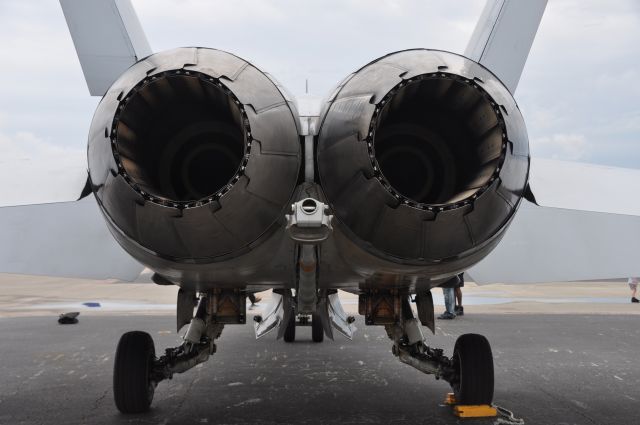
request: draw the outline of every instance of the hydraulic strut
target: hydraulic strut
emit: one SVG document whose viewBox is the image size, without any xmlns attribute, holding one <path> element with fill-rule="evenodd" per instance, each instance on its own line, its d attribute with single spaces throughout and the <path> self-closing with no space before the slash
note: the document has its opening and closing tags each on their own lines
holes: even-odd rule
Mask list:
<svg viewBox="0 0 640 425">
<path fill-rule="evenodd" d="M 207 294 L 200 294 L 195 314 L 189 324 L 189 326 L 183 338 L 183 343 L 177 347 L 167 348 L 164 355 L 155 361 L 151 378 L 156 384 L 165 379 L 171 379 L 174 373 L 182 373 L 205 361 L 216 352 L 216 346 L 213 341 L 219 337 L 223 329 L 224 324 L 214 322 L 209 310 L 210 298 Z"/>
</svg>

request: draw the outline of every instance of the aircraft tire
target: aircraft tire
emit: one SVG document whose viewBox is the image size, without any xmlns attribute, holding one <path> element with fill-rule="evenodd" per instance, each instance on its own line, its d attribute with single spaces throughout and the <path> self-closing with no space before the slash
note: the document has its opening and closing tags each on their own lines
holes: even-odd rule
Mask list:
<svg viewBox="0 0 640 425">
<path fill-rule="evenodd" d="M 458 379 L 452 385 L 457 402 L 463 405 L 491 405 L 494 391 L 494 369 L 492 352 L 489 342 L 484 336 L 476 334 L 463 334 L 457 339 L 454 350 L 453 359 L 454 368 L 457 370 Z"/>
<path fill-rule="evenodd" d="M 324 334 L 324 330 L 320 316 L 317 314 L 313 314 L 311 323 L 312 327 L 312 338 L 313 342 L 317 342 L 318 343 L 323 341 Z"/>
<path fill-rule="evenodd" d="M 133 331 L 123 334 L 119 341 L 115 357 L 113 380 L 114 399 L 118 410 L 126 414 L 148 412 L 154 395 L 155 383 L 151 381 L 150 377 L 155 359 L 155 348 L 152 338 L 147 332 Z"/>
<path fill-rule="evenodd" d="M 296 328 L 296 316 L 295 314 L 291 314 L 289 321 L 286 326 L 286 328 L 284 334 L 284 341 L 288 343 L 294 342 L 295 340 Z"/>
</svg>

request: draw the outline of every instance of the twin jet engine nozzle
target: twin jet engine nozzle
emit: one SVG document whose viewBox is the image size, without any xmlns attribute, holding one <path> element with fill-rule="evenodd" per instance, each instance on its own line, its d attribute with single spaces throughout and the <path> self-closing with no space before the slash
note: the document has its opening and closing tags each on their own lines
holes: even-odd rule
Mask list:
<svg viewBox="0 0 640 425">
<path fill-rule="evenodd" d="M 526 186 L 529 166 L 528 143 L 523 119 L 511 94 L 495 76 L 478 64 L 454 53 L 426 50 L 408 50 L 382 57 L 349 76 L 326 101 L 320 118 L 315 156 L 320 184 L 340 232 L 337 242 L 357 246 L 364 254 L 391 264 L 414 265 L 433 275 L 456 272 L 477 262 L 496 245 L 518 207 Z M 206 48 L 182 48 L 155 54 L 135 64 L 112 85 L 97 108 L 90 130 L 88 159 L 92 188 L 114 236 L 129 253 L 146 265 L 159 258 L 174 268 L 228 261 L 250 252 L 284 226 L 302 170 L 298 117 L 295 105 L 276 82 L 251 64 L 229 53 Z"/>
</svg>

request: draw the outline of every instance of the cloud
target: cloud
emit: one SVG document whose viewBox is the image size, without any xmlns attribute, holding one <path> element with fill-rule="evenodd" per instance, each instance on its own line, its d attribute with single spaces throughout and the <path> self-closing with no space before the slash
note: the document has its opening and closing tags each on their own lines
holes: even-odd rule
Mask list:
<svg viewBox="0 0 640 425">
<path fill-rule="evenodd" d="M 597 0 L 555 0 L 549 2 L 516 94 L 516 98 L 526 120 L 534 155 L 584 161 L 613 166 L 638 168 L 640 153 L 637 100 L 640 95 L 639 75 L 640 57 L 632 53 L 637 51 L 640 38 L 640 11 L 637 0 L 613 0 L 605 2 Z M 586 145 L 581 148 L 575 146 L 581 143 L 573 139 L 573 147 L 563 150 L 550 143 L 557 135 L 583 135 Z M 542 139 L 542 146 L 535 146 Z"/>
<path fill-rule="evenodd" d="M 483 5 L 481 0 L 465 0 L 462 6 L 453 7 L 441 1 L 411 0 L 389 0 L 372 2 L 368 0 L 324 0 L 320 1 L 274 0 L 219 2 L 196 0 L 179 3 L 180 13 L 176 14 L 177 2 L 173 0 L 135 0 L 134 4 L 153 48 L 159 50 L 182 46 L 207 46 L 230 51 L 254 63 L 277 78 L 294 94 L 304 94 L 305 79 L 309 79 L 313 94 L 323 96 L 351 72 L 376 58 L 393 51 L 417 47 L 433 48 L 463 52 Z"/>
<path fill-rule="evenodd" d="M 531 142 L 531 151 L 537 155 L 535 156 L 548 157 L 555 159 L 567 160 L 574 161 L 583 159 L 587 156 L 588 150 L 588 145 L 585 136 L 580 134 L 553 134 L 553 135 L 536 139 Z"/>
</svg>

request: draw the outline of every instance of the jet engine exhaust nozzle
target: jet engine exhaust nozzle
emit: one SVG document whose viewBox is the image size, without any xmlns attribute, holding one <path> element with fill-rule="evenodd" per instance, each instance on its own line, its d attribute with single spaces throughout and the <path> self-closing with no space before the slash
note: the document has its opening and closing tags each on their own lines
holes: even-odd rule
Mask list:
<svg viewBox="0 0 640 425">
<path fill-rule="evenodd" d="M 345 80 L 325 108 L 321 123 L 317 150 L 319 175 L 326 195 L 338 222 L 349 237 L 374 255 L 396 262 L 420 265 L 453 264 L 450 270 L 469 266 L 485 256 L 497 243 L 517 208 L 527 181 L 529 164 L 527 135 L 521 114 L 512 96 L 497 78 L 482 66 L 468 59 L 448 52 L 425 50 L 409 50 L 388 55 L 367 65 Z"/>
<path fill-rule="evenodd" d="M 108 90 L 97 109 L 91 127 L 88 158 L 93 191 L 115 237 L 130 254 L 145 264 L 153 263 L 156 257 L 172 264 L 171 269 L 181 269 L 177 264 L 204 264 L 236 257 L 256 246 L 276 229 L 290 203 L 300 168 L 300 149 L 296 109 L 272 79 L 244 60 L 223 51 L 200 48 L 182 48 L 155 54 L 140 61 L 124 73 Z"/>
</svg>

